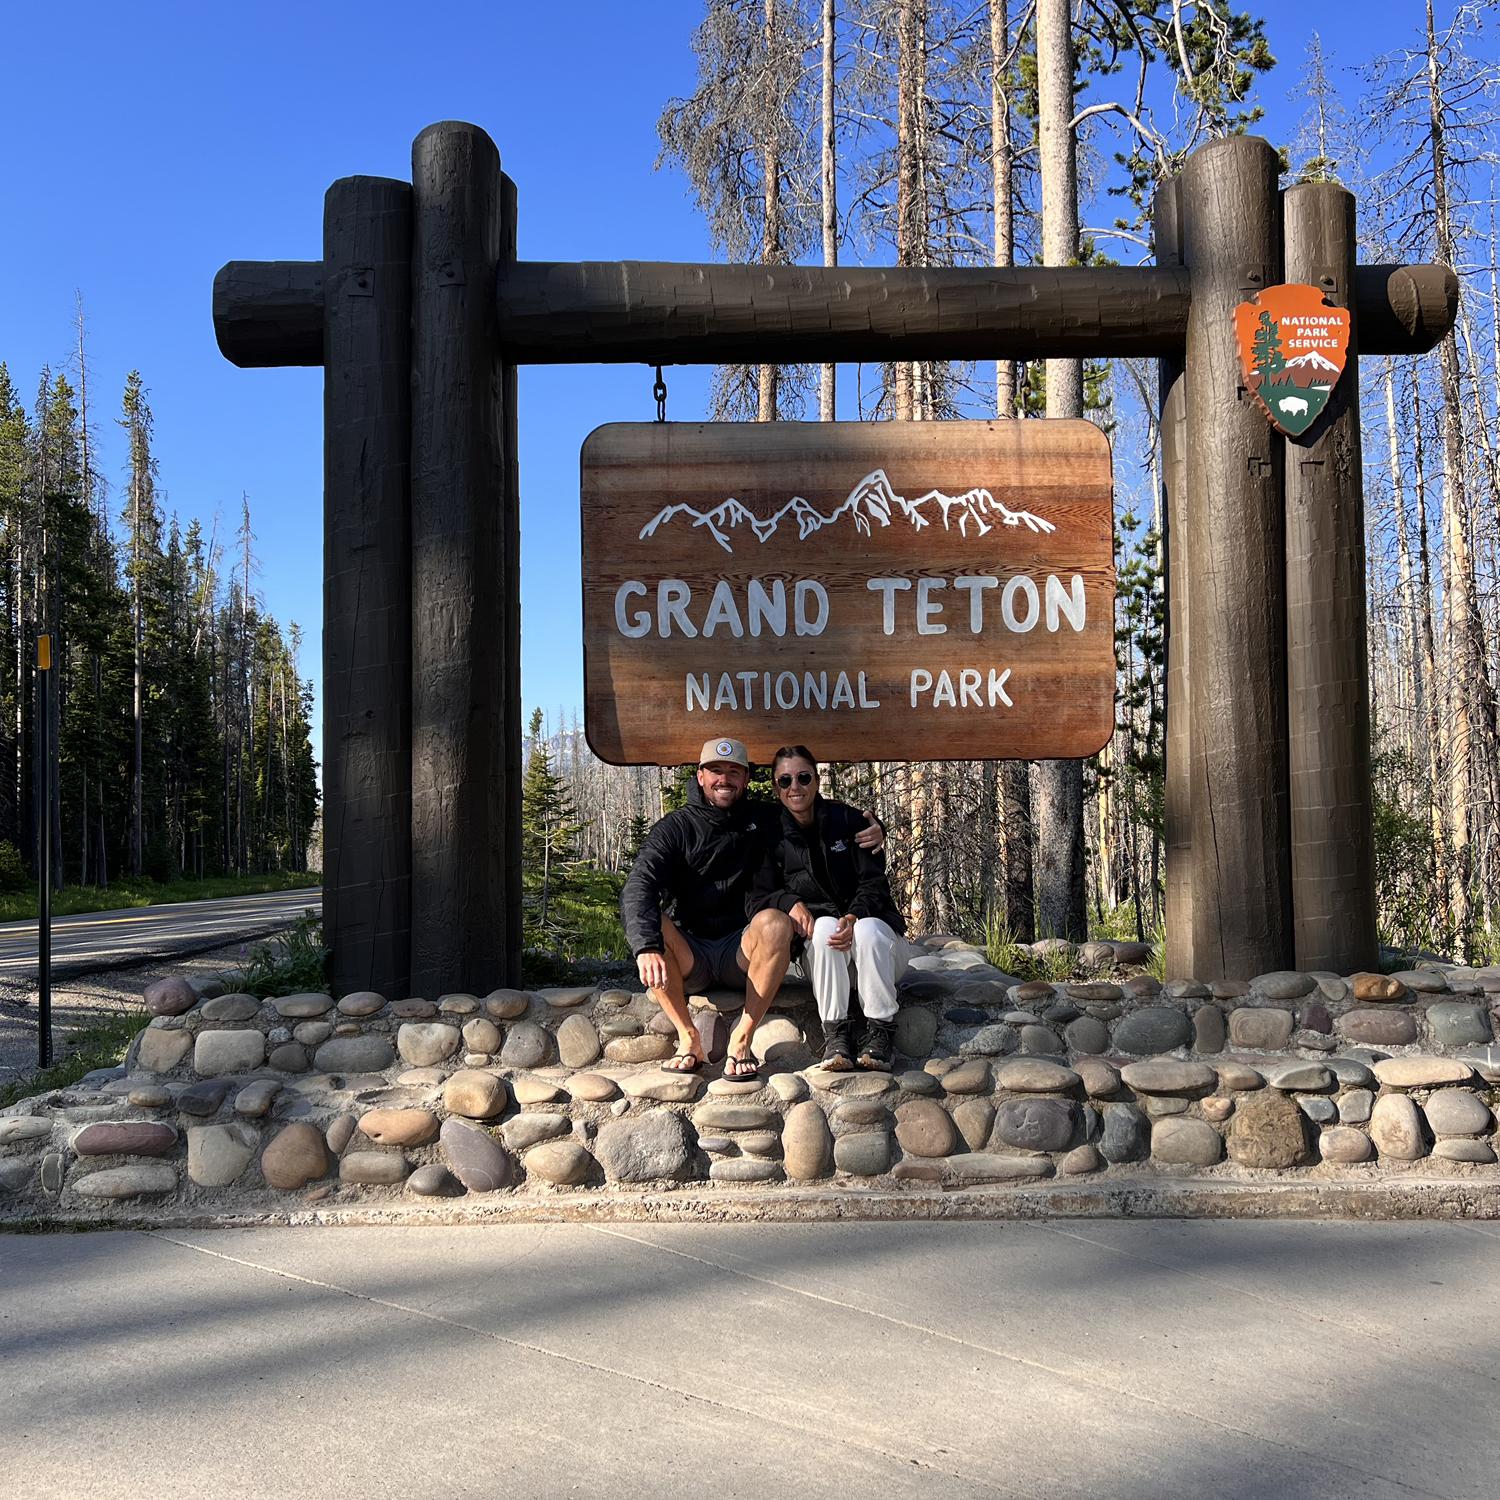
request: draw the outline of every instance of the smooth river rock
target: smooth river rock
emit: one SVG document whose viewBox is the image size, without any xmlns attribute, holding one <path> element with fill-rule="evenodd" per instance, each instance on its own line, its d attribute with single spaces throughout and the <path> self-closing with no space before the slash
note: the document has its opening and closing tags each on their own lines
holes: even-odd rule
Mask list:
<svg viewBox="0 0 1500 1500">
<path fill-rule="evenodd" d="M 369 1151 L 355 1151 L 344 1156 L 339 1163 L 339 1176 L 341 1181 L 358 1185 L 390 1186 L 402 1182 L 409 1172 L 409 1164 L 405 1157 L 397 1153 Z"/>
<path fill-rule="evenodd" d="M 199 1032 L 194 1045 L 193 1067 L 202 1078 L 250 1071 L 261 1066 L 265 1059 L 265 1035 L 258 1030 L 212 1030 Z"/>
<path fill-rule="evenodd" d="M 1433 1094 L 1422 1108 L 1428 1124 L 1435 1136 L 1465 1136 L 1478 1135 L 1490 1130 L 1496 1121 L 1489 1108 L 1478 1096 L 1466 1089 L 1446 1088 Z"/>
<path fill-rule="evenodd" d="M 235 1182 L 249 1164 L 259 1143 L 259 1132 L 247 1124 L 233 1123 L 189 1128 L 187 1132 L 187 1169 L 190 1180 L 197 1185 L 207 1187 L 223 1187 Z"/>
<path fill-rule="evenodd" d="M 118 1155 L 165 1156 L 175 1152 L 178 1142 L 178 1133 L 171 1125 L 153 1121 L 98 1122 L 86 1126 L 73 1138 L 72 1148 L 79 1156 Z"/>
<path fill-rule="evenodd" d="M 509 1187 L 514 1171 L 513 1160 L 503 1147 L 481 1127 L 455 1117 L 443 1121 L 440 1134 L 441 1147 L 448 1165 L 460 1182 L 471 1192 L 493 1192 Z"/>
<path fill-rule="evenodd" d="M 1210 1167 L 1221 1159 L 1223 1144 L 1219 1133 L 1207 1122 L 1178 1116 L 1156 1120 L 1151 1129 L 1151 1157 L 1163 1163 Z"/>
<path fill-rule="evenodd" d="M 586 1149 L 575 1141 L 559 1139 L 539 1144 L 526 1153 L 523 1164 L 528 1175 L 558 1185 L 576 1185 L 585 1181 L 595 1160 Z"/>
<path fill-rule="evenodd" d="M 460 1050 L 462 1038 L 459 1027 L 442 1022 L 410 1022 L 400 1025 L 397 1036 L 397 1048 L 403 1060 L 414 1067 L 434 1067 Z"/>
<path fill-rule="evenodd" d="M 74 1191 L 83 1197 L 113 1200 L 139 1196 L 159 1196 L 174 1192 L 178 1186 L 177 1170 L 168 1162 L 150 1162 L 102 1170 L 76 1179 L 71 1185 Z"/>
<path fill-rule="evenodd" d="M 817 1103 L 807 1100 L 793 1105 L 786 1115 L 782 1133 L 782 1157 L 786 1175 L 793 1180 L 808 1181 L 829 1176 L 833 1170 L 833 1137 L 822 1109 Z"/>
<path fill-rule="evenodd" d="M 1381 1156 L 1404 1161 L 1418 1160 L 1426 1153 L 1421 1118 L 1414 1102 L 1405 1095 L 1382 1094 L 1375 1102 L 1370 1123 L 1370 1136 Z"/>
<path fill-rule="evenodd" d="M 1465 1082 L 1473 1078 L 1473 1070 L 1465 1063 L 1456 1059 L 1419 1055 L 1411 1055 L 1387 1059 L 1373 1063 L 1373 1071 L 1381 1083 L 1387 1087 L 1404 1089 L 1439 1086 Z"/>
<path fill-rule="evenodd" d="M 936 1100 L 917 1098 L 899 1107 L 896 1112 L 896 1137 L 903 1150 L 911 1155 L 923 1157 L 941 1157 L 951 1154 L 958 1144 L 959 1136 L 953 1119 Z"/>
<path fill-rule="evenodd" d="M 575 1069 L 587 1067 L 600 1057 L 601 1051 L 599 1036 L 593 1024 L 587 1017 L 580 1014 L 570 1014 L 564 1018 L 557 1030 L 556 1039 L 560 1061 L 564 1066 Z"/>
<path fill-rule="evenodd" d="M 1042 1152 L 1063 1151 L 1070 1145 L 1078 1124 L 1078 1108 L 1069 1101 L 1047 1098 L 1013 1098 L 1002 1101 L 996 1108 L 993 1133 L 1002 1142 L 1020 1149 Z"/>
<path fill-rule="evenodd" d="M 190 982 L 178 977 L 169 977 L 149 983 L 143 992 L 144 1008 L 153 1016 L 173 1016 L 182 1014 L 192 1009 L 198 1002 L 198 994 Z"/>
<path fill-rule="evenodd" d="M 890 1138 L 884 1131 L 871 1131 L 841 1136 L 834 1143 L 834 1161 L 838 1171 L 857 1176 L 877 1176 L 886 1172 L 891 1164 Z"/>
<path fill-rule="evenodd" d="M 282 1128 L 263 1150 L 260 1164 L 262 1175 L 269 1186 L 283 1190 L 293 1190 L 324 1176 L 329 1168 L 329 1156 L 323 1134 L 313 1125 L 303 1122 L 294 1122 Z"/>
<path fill-rule="evenodd" d="M 1158 1057 L 1124 1065 L 1119 1076 L 1126 1086 L 1139 1093 L 1185 1095 L 1205 1093 L 1218 1085 L 1218 1074 L 1214 1068 L 1202 1062 Z"/>
<path fill-rule="evenodd" d="M 379 1144 L 400 1147 L 407 1147 L 425 1144 L 437 1138 L 439 1128 L 437 1118 L 430 1110 L 418 1108 L 376 1108 L 368 1111 L 360 1117 L 358 1124 L 359 1132 Z"/>
<path fill-rule="evenodd" d="M 524 1113 L 509 1120 L 501 1129 L 506 1144 L 512 1151 L 519 1153 L 540 1143 L 568 1135 L 571 1129 L 571 1122 L 566 1115 L 544 1113 Z"/>
<path fill-rule="evenodd" d="M 1193 1027 L 1187 1015 L 1177 1007 L 1145 1006 L 1126 1016 L 1116 1025 L 1113 1040 L 1116 1049 L 1125 1053 L 1141 1056 L 1166 1052 L 1185 1045 L 1192 1039 Z"/>
<path fill-rule="evenodd" d="M 611 1121 L 600 1127 L 593 1150 L 610 1182 L 640 1183 L 661 1180 L 679 1180 L 690 1175 L 696 1138 L 685 1120 L 672 1112 L 660 1111 Z"/>
<path fill-rule="evenodd" d="M 313 1059 L 314 1065 L 320 1072 L 339 1074 L 382 1072 L 395 1063 L 395 1052 L 388 1038 L 378 1035 L 364 1035 L 352 1037 L 336 1037 L 319 1046 Z"/>
</svg>

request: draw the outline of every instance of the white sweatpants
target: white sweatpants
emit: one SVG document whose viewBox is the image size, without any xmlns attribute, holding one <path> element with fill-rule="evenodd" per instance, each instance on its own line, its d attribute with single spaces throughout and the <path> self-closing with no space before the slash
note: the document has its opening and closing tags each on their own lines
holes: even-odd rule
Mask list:
<svg viewBox="0 0 1500 1500">
<path fill-rule="evenodd" d="M 891 1020 L 897 1012 L 896 985 L 909 966 L 911 950 L 905 939 L 879 918 L 856 919 L 851 949 L 839 951 L 829 947 L 829 939 L 838 927 L 838 919 L 826 916 L 817 918 L 802 963 L 811 980 L 820 1017 L 825 1022 L 847 1019 L 852 973 L 858 987 L 862 1011 L 868 1019 Z"/>
</svg>

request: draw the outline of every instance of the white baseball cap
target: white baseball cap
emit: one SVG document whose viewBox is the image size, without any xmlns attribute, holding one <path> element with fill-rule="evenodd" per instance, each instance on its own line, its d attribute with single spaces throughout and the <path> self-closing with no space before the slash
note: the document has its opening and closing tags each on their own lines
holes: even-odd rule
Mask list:
<svg viewBox="0 0 1500 1500">
<path fill-rule="evenodd" d="M 698 761 L 699 767 L 716 763 L 734 764 L 749 770 L 751 764 L 746 747 L 739 741 L 727 737 L 704 741 Z"/>
</svg>

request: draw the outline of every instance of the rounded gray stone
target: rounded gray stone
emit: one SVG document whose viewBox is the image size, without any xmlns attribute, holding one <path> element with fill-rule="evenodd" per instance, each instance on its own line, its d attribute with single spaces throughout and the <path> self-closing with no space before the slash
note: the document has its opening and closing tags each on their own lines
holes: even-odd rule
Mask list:
<svg viewBox="0 0 1500 1500">
<path fill-rule="evenodd" d="M 541 1066 L 550 1061 L 552 1056 L 552 1037 L 542 1026 L 534 1022 L 521 1020 L 508 1028 L 500 1056 L 502 1064 L 509 1067 L 526 1068 Z"/>
<path fill-rule="evenodd" d="M 277 1013 L 283 1020 L 318 1018 L 334 1007 L 333 996 L 323 993 L 305 992 L 277 998 L 273 1003 Z"/>
<path fill-rule="evenodd" d="M 398 1153 L 373 1151 L 355 1151 L 344 1156 L 339 1163 L 340 1181 L 358 1185 L 391 1186 L 403 1181 L 408 1174 L 409 1164 L 404 1156 Z"/>
<path fill-rule="evenodd" d="M 397 1048 L 403 1060 L 413 1067 L 429 1067 L 439 1064 L 459 1051 L 462 1039 L 460 1030 L 457 1026 L 441 1022 L 408 1022 L 401 1025 L 397 1034 Z"/>
<path fill-rule="evenodd" d="M 1168 1164 L 1206 1167 L 1216 1164 L 1222 1156 L 1223 1142 L 1218 1132 L 1205 1121 L 1178 1116 L 1157 1120 L 1151 1127 L 1151 1154 L 1153 1159 Z"/>
<path fill-rule="evenodd" d="M 1228 1020 L 1228 1037 L 1233 1046 L 1264 1050 L 1277 1050 L 1285 1047 L 1291 1038 L 1294 1018 L 1291 1011 L 1277 1007 L 1254 1007 L 1240 1006 L 1231 1011 Z"/>
<path fill-rule="evenodd" d="M 1447 1160 L 1483 1164 L 1495 1163 L 1496 1155 L 1492 1146 L 1484 1141 L 1467 1138 L 1447 1138 L 1436 1141 L 1432 1156 Z"/>
<path fill-rule="evenodd" d="M 510 1119 L 501 1129 L 507 1147 L 518 1153 L 532 1146 L 570 1134 L 572 1121 L 565 1115 L 537 1113 L 524 1113 Z"/>
<path fill-rule="evenodd" d="M 1251 985 L 1252 989 L 1269 999 L 1282 1001 L 1298 999 L 1312 992 L 1318 983 L 1312 975 L 1297 971 L 1276 971 L 1255 977 Z"/>
<path fill-rule="evenodd" d="M 679 1180 L 691 1175 L 695 1137 L 686 1121 L 678 1115 L 665 1111 L 656 1111 L 638 1116 L 615 1119 L 601 1126 L 594 1144 L 594 1151 L 608 1180 L 614 1182 L 647 1182 L 659 1180 Z"/>
<path fill-rule="evenodd" d="M 930 1056 L 935 1039 L 938 1019 L 936 1013 L 922 1006 L 904 1005 L 898 1010 L 896 1018 L 896 1049 L 904 1056 L 916 1059 L 925 1059 Z"/>
<path fill-rule="evenodd" d="M 1335 1080 L 1331 1070 L 1320 1063 L 1301 1061 L 1267 1064 L 1262 1068 L 1266 1084 L 1273 1089 L 1283 1091 L 1319 1091 L 1331 1088 Z"/>
<path fill-rule="evenodd" d="M 1003 1056 L 1015 1051 L 1020 1042 L 1020 1037 L 1015 1029 L 1006 1024 L 998 1023 L 982 1027 L 971 1037 L 962 1043 L 959 1053 L 966 1057 L 980 1057 Z"/>
<path fill-rule="evenodd" d="M 230 993 L 203 1002 L 198 1012 L 204 1021 L 233 1023 L 247 1021 L 258 1015 L 262 1002 L 256 997 L 241 993 Z"/>
<path fill-rule="evenodd" d="M 810 1099 L 794 1104 L 787 1114 L 782 1131 L 782 1157 L 786 1174 L 794 1180 L 809 1181 L 829 1176 L 833 1169 L 833 1137 L 822 1108 Z"/>
<path fill-rule="evenodd" d="M 1369 1121 L 1373 1107 L 1374 1095 L 1368 1088 L 1354 1088 L 1346 1091 L 1339 1096 L 1337 1105 L 1340 1122 L 1347 1124 L 1363 1124 Z"/>
<path fill-rule="evenodd" d="M 1318 1124 L 1330 1124 L 1339 1119 L 1339 1107 L 1331 1098 L 1316 1096 L 1298 1096 L 1296 1100 L 1297 1105 L 1308 1119 Z"/>
<path fill-rule="evenodd" d="M 839 1171 L 856 1176 L 878 1176 L 888 1171 L 891 1164 L 890 1137 L 884 1132 L 869 1131 L 841 1136 L 834 1143 L 834 1164 Z"/>
<path fill-rule="evenodd" d="M 1069 1022 L 1064 1029 L 1064 1042 L 1071 1052 L 1087 1055 L 1099 1055 L 1108 1050 L 1110 1040 L 1108 1027 L 1101 1021 L 1091 1016 L 1084 1016 Z"/>
<path fill-rule="evenodd" d="M 341 1074 L 381 1072 L 395 1064 L 395 1053 L 388 1038 L 380 1035 L 363 1035 L 352 1037 L 336 1037 L 325 1042 L 318 1048 L 314 1057 L 314 1065 L 320 1072 Z"/>
<path fill-rule="evenodd" d="M 1374 1156 L 1374 1148 L 1365 1133 L 1348 1125 L 1339 1125 L 1323 1130 L 1318 1139 L 1319 1153 L 1324 1160 L 1341 1164 L 1352 1164 L 1367 1161 Z"/>
<path fill-rule="evenodd" d="M 138 1196 L 160 1196 L 174 1192 L 179 1184 L 175 1167 L 165 1162 L 149 1162 L 102 1170 L 76 1179 L 70 1186 L 82 1197 L 115 1200 Z"/>
<path fill-rule="evenodd" d="M 1435 1136 L 1472 1136 L 1484 1133 L 1494 1126 L 1495 1118 L 1488 1106 L 1473 1093 L 1465 1089 L 1449 1088 L 1437 1091 L 1430 1096 L 1423 1109 L 1428 1124 Z"/>
<path fill-rule="evenodd" d="M 1382 1094 L 1376 1101 L 1372 1112 L 1370 1135 L 1381 1157 L 1407 1161 L 1417 1160 L 1425 1154 L 1422 1120 L 1415 1103 L 1406 1095 Z"/>
<path fill-rule="evenodd" d="M 1217 1086 L 1218 1075 L 1214 1068 L 1201 1062 L 1162 1057 L 1153 1057 L 1123 1066 L 1120 1076 L 1125 1085 L 1138 1093 L 1186 1095 L 1204 1093 Z"/>
<path fill-rule="evenodd" d="M 193 1068 L 202 1077 L 216 1077 L 221 1075 L 247 1072 L 261 1066 L 265 1060 L 265 1037 L 259 1030 L 211 1030 L 198 1032 L 193 1051 Z"/>
<path fill-rule="evenodd" d="M 1054 1168 L 1050 1157 L 1043 1155 L 1006 1155 L 994 1153 L 976 1152 L 948 1158 L 947 1170 L 950 1177 L 957 1182 L 1001 1182 L 1033 1179 L 1052 1175 Z"/>
<path fill-rule="evenodd" d="M 784 1173 L 780 1162 L 757 1158 L 729 1158 L 715 1161 L 709 1167 L 709 1179 L 718 1182 L 762 1182 L 780 1180 Z"/>
<path fill-rule="evenodd" d="M 187 1168 L 189 1177 L 194 1184 L 205 1187 L 222 1187 L 233 1183 L 249 1164 L 259 1144 L 259 1133 L 252 1126 L 239 1123 L 188 1128 L 187 1133 Z"/>
<path fill-rule="evenodd" d="M 1080 1086 L 1081 1079 L 1078 1073 L 1059 1064 L 1040 1058 L 1011 1058 L 993 1066 L 993 1083 L 998 1090 L 1025 1093 L 1053 1093 L 1069 1091 Z M 942 1080 L 949 1092 L 961 1092 L 950 1087 L 951 1073 Z"/>
<path fill-rule="evenodd" d="M 1088 1142 L 1075 1148 L 1066 1155 L 1058 1166 L 1062 1175 L 1081 1175 L 1100 1170 L 1106 1165 L 1096 1146 Z"/>
<path fill-rule="evenodd" d="M 463 1190 L 462 1186 L 442 1163 L 433 1162 L 420 1165 L 406 1178 L 405 1185 L 407 1190 L 415 1195 L 427 1197 L 445 1197 L 459 1195 Z"/>
<path fill-rule="evenodd" d="M 1048 1098 L 1013 1098 L 1002 1101 L 995 1110 L 994 1134 L 1001 1142 L 1019 1149 L 1042 1152 L 1056 1152 L 1068 1149 L 1078 1128 L 1078 1110 L 1070 1101 Z"/>
<path fill-rule="evenodd" d="M 366 1017 L 377 1013 L 386 1006 L 384 997 L 376 992 L 360 991 L 346 995 L 339 1000 L 337 1007 L 340 1014 L 349 1017 Z"/>
<path fill-rule="evenodd" d="M 556 1038 L 560 1061 L 564 1066 L 575 1069 L 587 1067 L 599 1058 L 601 1051 L 599 1036 L 593 1024 L 586 1016 L 579 1014 L 569 1014 L 562 1021 L 557 1031 Z"/>
<path fill-rule="evenodd" d="M 1187 1015 L 1180 1008 L 1161 1006 L 1145 1006 L 1127 1015 L 1117 1023 L 1113 1038 L 1115 1048 L 1127 1054 L 1142 1056 L 1166 1052 L 1185 1045 L 1192 1039 L 1193 1027 Z"/>
<path fill-rule="evenodd" d="M 1149 1152 L 1151 1126 L 1143 1112 L 1133 1104 L 1104 1104 L 1102 1108 L 1103 1118 L 1103 1134 L 1100 1146 L 1101 1152 L 1107 1161 L 1119 1164 L 1143 1159 Z"/>
<path fill-rule="evenodd" d="M 455 1117 L 451 1117 L 443 1122 L 440 1133 L 440 1143 L 448 1165 L 464 1186 L 472 1192 L 493 1192 L 510 1186 L 513 1175 L 513 1160 L 501 1145 L 483 1128 Z"/>
<path fill-rule="evenodd" d="M 1432 1029 L 1435 1043 L 1446 1048 L 1493 1041 L 1493 1033 L 1487 1009 L 1479 1005 L 1456 1002 L 1442 1002 L 1428 1007 L 1427 1017 Z"/>
</svg>

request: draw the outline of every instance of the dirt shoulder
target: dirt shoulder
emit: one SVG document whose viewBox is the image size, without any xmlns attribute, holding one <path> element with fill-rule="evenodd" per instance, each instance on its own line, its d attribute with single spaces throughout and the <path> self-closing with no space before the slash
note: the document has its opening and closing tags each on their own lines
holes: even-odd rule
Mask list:
<svg viewBox="0 0 1500 1500">
<path fill-rule="evenodd" d="M 266 934 L 249 941 L 240 940 L 226 946 L 190 956 L 157 960 L 135 968 L 116 969 L 90 976 L 74 977 L 53 985 L 52 1016 L 54 1062 L 67 1057 L 69 1033 L 138 1012 L 144 1019 L 143 991 L 152 980 L 171 975 L 197 979 L 211 978 L 243 964 L 250 948 L 270 939 Z M 0 1087 L 37 1072 L 37 991 L 33 982 L 0 979 Z"/>
</svg>

